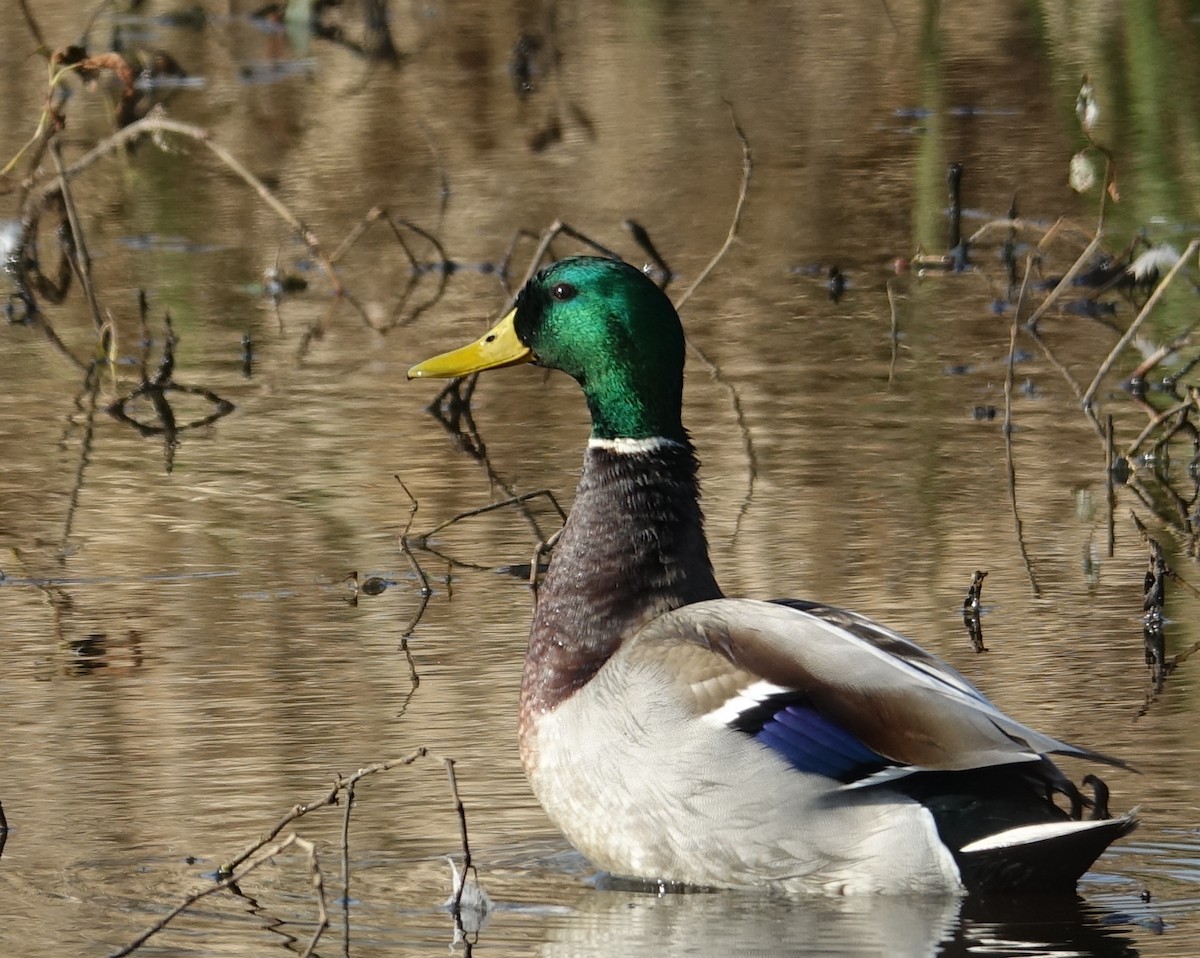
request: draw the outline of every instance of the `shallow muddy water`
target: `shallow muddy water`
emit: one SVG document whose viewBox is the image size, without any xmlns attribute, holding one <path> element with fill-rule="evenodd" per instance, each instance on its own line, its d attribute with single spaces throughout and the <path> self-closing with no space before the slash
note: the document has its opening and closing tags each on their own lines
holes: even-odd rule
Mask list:
<svg viewBox="0 0 1200 958">
<path fill-rule="evenodd" d="M 1109 206 L 1104 247 L 1118 253 L 1138 232 L 1183 251 L 1200 224 L 1197 6 L 1187 4 L 924 5 L 390 3 L 397 64 L 370 62 L 348 44 L 254 22 L 238 4 L 205 3 L 206 19 L 169 20 L 172 4 L 148 2 L 137 17 L 102 8 L 88 48 L 166 48 L 190 75 L 171 89 L 169 116 L 206 128 L 333 252 L 376 205 L 437 238 L 457 272 L 413 271 L 393 232 L 376 221 L 337 262 L 343 299 L 289 226 L 211 151 L 180 135 L 107 155 L 71 181 L 100 309 L 115 331 L 111 357 L 86 378 L 98 335 L 76 281 L 60 306 L 40 299 L 45 321 L 0 325 L 0 799 L 10 828 L 0 856 L 0 955 L 105 955 L 131 942 L 299 803 L 321 799 L 334 776 L 426 748 L 453 760 L 476 866 L 496 906 L 473 945 L 477 954 L 1195 955 L 1200 934 L 1200 770 L 1197 599 L 1186 584 L 1167 580 L 1165 644 L 1179 665 L 1156 689 L 1143 652 L 1143 582 L 1148 554 L 1132 511 L 1183 581 L 1197 586 L 1192 442 L 1180 432 L 1160 482 L 1145 457 L 1108 505 L 1105 446 L 1077 399 L 1146 298 L 1104 293 L 1085 316 L 1073 290 L 1015 345 L 1010 482 L 1003 422 L 1015 289 L 1000 258 L 1003 228 L 978 239 L 965 272 L 894 267 L 948 246 L 946 165 L 962 163 L 965 235 L 1017 207 L 1032 224 L 1016 248 L 1019 265 L 1045 239 L 1022 319 L 1088 243 L 1100 200 L 1068 189 L 1068 162 L 1085 144 L 1074 109 L 1082 75 L 1089 74 L 1102 113 L 1092 135 L 1113 151 L 1120 202 Z M 535 804 L 517 760 L 515 707 L 531 600 L 523 578 L 539 535 L 515 509 L 486 512 L 438 532 L 416 556 L 433 590 L 421 617 L 421 584 L 398 542 L 411 515 L 414 534 L 511 494 L 547 489 L 569 504 L 587 432 L 586 410 L 572 382 L 526 367 L 481 378 L 471 406 L 486 462 L 425 411 L 439 387 L 403 380 L 409 364 L 477 335 L 507 296 L 495 272 L 518 229 L 537 233 L 560 218 L 639 264 L 647 259 L 621 223 L 641 223 L 677 275 L 669 290 L 678 300 L 726 238 L 744 164 L 726 100 L 747 136 L 754 167 L 737 241 L 681 311 L 691 343 L 685 417 L 699 448 L 713 561 L 728 594 L 819 598 L 873 615 L 947 658 L 1022 722 L 1128 760 L 1140 772 L 1105 771 L 1114 811 L 1140 806 L 1143 825 L 1084 877 L 1079 902 L 799 901 L 737 894 L 663 895 L 600 886 Z M 443 955 L 453 940 L 448 856 L 460 856 L 459 826 L 443 765 L 432 756 L 361 780 L 349 824 L 349 899 L 342 898 L 342 806 L 314 811 L 290 827 L 316 844 L 331 920 L 318 954 Z M 143 953 L 264 955 L 303 950 L 317 919 L 304 854 L 290 848 L 228 891 L 205 898 L 144 945 Z M 1150 417 L 1121 384 L 1144 355 L 1196 321 L 1194 258 L 1098 391 L 1094 410 L 1127 450 Z M 16 0 L 0 0 L 4 162 L 35 132 L 47 72 Z M 61 153 L 68 165 L 112 131 L 112 92 L 70 80 Z M 86 19 L 75 3 L 31 3 L 49 47 L 77 41 Z M 985 570 L 982 653 L 964 629 L 961 604 L 975 569 Z M 274 305 L 261 286 L 266 269 L 308 281 Z M 139 387 L 144 352 L 178 430 L 164 437 L 164 406 Z M 422 263 L 438 259 L 431 244 L 401 225 L 403 240 Z M 169 377 L 160 368 L 168 313 L 177 342 Z M 339 14 L 350 41 L 364 37 L 360 6 Z M 39 247 L 48 273 L 58 259 L 49 216 Z M 557 528 L 552 508 L 530 502 L 542 536 Z M 12 192 L 0 196 L 0 226 L 21 214 Z M 834 302 L 826 278 L 835 265 L 848 285 Z M 533 242 L 516 250 L 512 275 L 523 274 Z"/>
</svg>

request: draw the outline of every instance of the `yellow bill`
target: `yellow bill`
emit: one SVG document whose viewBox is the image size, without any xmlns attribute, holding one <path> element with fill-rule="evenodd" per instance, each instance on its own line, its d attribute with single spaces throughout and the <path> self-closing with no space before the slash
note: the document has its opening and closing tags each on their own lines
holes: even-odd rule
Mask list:
<svg viewBox="0 0 1200 958">
<path fill-rule="evenodd" d="M 516 309 L 507 314 L 486 334 L 471 344 L 449 352 L 438 355 L 411 367 L 407 373 L 407 378 L 450 378 L 468 375 L 479 371 L 530 362 L 533 358 L 532 351 L 518 338 L 514 324 Z"/>
</svg>

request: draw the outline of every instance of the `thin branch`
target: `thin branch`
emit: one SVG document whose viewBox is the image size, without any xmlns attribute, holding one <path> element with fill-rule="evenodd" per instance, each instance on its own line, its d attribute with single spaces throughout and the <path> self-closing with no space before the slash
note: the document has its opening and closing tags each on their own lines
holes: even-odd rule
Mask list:
<svg viewBox="0 0 1200 958">
<path fill-rule="evenodd" d="M 530 281 L 539 269 L 553 242 L 559 235 L 565 234 L 590 247 L 602 255 L 614 259 L 623 259 L 618 253 L 604 246 L 561 220 L 557 220 L 543 232 L 525 273 L 515 289 L 519 291 Z M 507 313 L 515 300 L 515 295 L 511 292 L 501 313 Z M 501 270 L 502 277 L 507 274 L 507 268 Z M 514 246 L 516 241 L 522 234 L 518 233 L 514 240 Z M 509 257 L 505 258 L 506 265 Z"/>
<path fill-rule="evenodd" d="M 1038 321 L 1070 286 L 1075 277 L 1090 260 L 1092 255 L 1100 245 L 1102 236 L 1096 235 L 1044 301 L 1040 304 L 1026 323 L 1027 328 L 1035 330 Z"/>
<path fill-rule="evenodd" d="M 1012 391 L 1015 375 L 1015 350 L 1021 310 L 1034 260 L 1032 255 L 1027 258 L 1026 270 L 1014 312 L 1013 321 L 1011 325 L 1004 394 L 1005 404 L 1005 414 L 1003 428 L 1010 506 L 1014 521 L 1016 537 L 1034 596 L 1039 597 L 1041 592 L 1023 537 L 1023 527 L 1019 512 L 1016 490 L 1016 479 L 1012 437 Z"/>
<path fill-rule="evenodd" d="M 352 810 L 354 805 L 356 782 L 351 782 L 345 790 L 341 839 L 342 898 L 342 906 L 344 910 L 348 909 L 350 898 L 349 888 L 350 884 L 349 839 L 350 822 Z"/>
<path fill-rule="evenodd" d="M 438 230 L 443 226 L 451 193 L 449 181 L 441 151 L 433 131 L 423 121 L 418 121 L 417 125 L 432 155 L 439 181 Z"/>
<path fill-rule="evenodd" d="M 1130 516 L 1141 539 L 1153 552 L 1162 557 L 1162 547 L 1150 536 L 1148 527 L 1138 518 L 1136 513 L 1131 508 Z M 1193 597 L 1200 598 L 1200 590 L 1193 586 L 1181 577 L 1166 563 L 1164 557 L 1162 568 L 1164 575 L 1188 591 Z"/>
<path fill-rule="evenodd" d="M 725 255 L 737 237 L 743 212 L 747 200 L 753 169 L 753 158 L 748 140 L 738 121 L 732 104 L 727 103 L 733 128 L 741 144 L 743 157 L 741 185 L 732 220 L 724 242 L 697 277 L 675 304 L 677 311 L 684 305 Z"/>
<path fill-rule="evenodd" d="M 38 45 L 38 52 L 48 56 L 50 52 L 50 48 L 46 42 L 44 36 L 36 19 L 33 15 L 29 8 L 28 0 L 18 0 L 21 11 L 27 26 Z"/>
<path fill-rule="evenodd" d="M 533 606 L 536 610 L 539 596 L 541 558 L 550 553 L 564 530 L 560 529 L 547 540 L 538 542 L 531 558 L 528 583 L 531 593 Z"/>
<path fill-rule="evenodd" d="M 661 275 L 660 289 L 665 291 L 673 277 L 673 272 L 651 239 L 647 230 L 633 219 L 627 218 L 623 224 L 639 247 L 650 257 Z"/>
<path fill-rule="evenodd" d="M 1130 375 L 1130 380 L 1144 380 L 1151 370 L 1185 346 L 1189 345 L 1196 331 L 1200 326 L 1200 321 L 1190 326 L 1169 343 L 1162 345 L 1147 357 L 1134 370 Z"/>
<path fill-rule="evenodd" d="M 886 284 L 886 289 L 890 311 L 890 358 L 888 374 L 888 382 L 890 386 L 893 382 L 898 356 L 899 339 L 898 328 L 898 310 L 894 288 L 890 278 Z"/>
<path fill-rule="evenodd" d="M 402 635 L 403 640 L 411 635 L 424 612 L 432 592 L 429 580 L 412 551 L 408 541 L 412 524 L 420 504 L 397 473 L 395 478 L 410 501 L 411 505 L 406 525 L 399 537 L 400 546 L 411 567 L 421 582 L 421 602 L 415 614 Z M 415 686 L 417 682 L 415 668 L 412 668 Z M 410 668 L 412 665 L 411 654 L 409 654 Z"/>
<path fill-rule="evenodd" d="M 1110 413 L 1106 421 L 1105 481 L 1106 491 L 1106 530 L 1107 554 L 1110 559 L 1115 556 L 1115 524 L 1116 490 L 1114 470 L 1115 452 L 1115 429 L 1113 417 Z"/>
<path fill-rule="evenodd" d="M 93 8 L 80 34 L 81 38 L 86 39 L 91 32 L 96 21 L 102 12 L 113 4 L 114 0 L 100 0 Z"/>
<path fill-rule="evenodd" d="M 1082 388 L 1072 375 L 1070 371 L 1052 352 L 1035 329 L 1031 329 L 1027 327 L 1025 331 L 1027 336 L 1032 339 L 1042 352 L 1044 357 L 1053 365 L 1080 402 L 1083 394 Z"/>
<path fill-rule="evenodd" d="M 60 555 L 66 556 L 79 506 L 87 469 L 91 462 L 91 455 L 95 438 L 95 426 L 101 382 L 101 377 L 98 362 L 87 367 L 81 390 L 76 397 L 76 405 L 83 414 L 84 418 L 79 446 L 79 457 L 68 498 L 60 544 Z"/>
<path fill-rule="evenodd" d="M 412 538 L 418 546 L 423 548 L 428 539 L 447 528 L 463 520 L 509 506 L 516 505 L 541 497 L 547 498 L 558 514 L 561 521 L 565 524 L 567 516 L 550 489 L 541 489 L 533 492 L 512 496 L 501 501 L 461 512 L 446 520 L 424 533 Z"/>
<path fill-rule="evenodd" d="M 323 880 L 317 858 L 315 844 L 292 833 L 279 841 L 260 846 L 253 857 L 247 857 L 244 866 L 233 871 L 211 886 L 188 896 L 166 915 L 126 946 L 110 954 L 108 958 L 122 958 L 132 953 L 181 914 L 206 897 L 235 886 L 252 872 L 290 847 L 295 846 L 304 851 L 308 858 L 310 877 L 318 907 L 318 926 L 302 955 L 310 956 L 322 934 L 329 924 L 325 901 Z"/>
<path fill-rule="evenodd" d="M 708 356 L 704 350 L 689 337 L 687 341 L 687 348 L 705 367 L 713 380 L 728 392 L 745 453 L 748 473 L 746 490 L 735 520 L 731 541 L 736 541 L 753 497 L 758 468 L 756 451 L 739 393 L 733 385 L 726 382 L 717 365 Z M 730 249 L 737 236 L 748 195 L 753 169 L 753 157 L 748 140 L 738 121 L 732 105 L 727 102 L 731 122 L 742 148 L 742 179 L 731 222 L 723 243 L 697 277 L 674 305 L 679 311 Z"/>
<path fill-rule="evenodd" d="M 1060 218 L 1048 227 L 1037 222 L 1009 215 L 1011 216 L 991 220 L 981 225 L 968 240 L 968 246 L 976 246 L 986 235 L 999 230 L 1022 232 L 1037 232 L 1043 234 L 1038 243 L 1038 249 L 1043 248 L 1067 226 L 1066 221 Z M 1080 246 L 1087 245 L 1082 242 L 1082 237 L 1086 236 L 1090 240 L 1093 234 L 1077 225 L 1071 225 L 1070 229 L 1080 234 Z"/>
<path fill-rule="evenodd" d="M 1090 385 L 1083 395 L 1082 403 L 1086 409 L 1090 407 L 1101 382 L 1115 363 L 1120 354 L 1132 340 L 1142 324 L 1161 298 L 1166 289 L 1187 260 L 1200 248 L 1200 239 L 1193 239 L 1168 273 L 1156 287 L 1137 316 L 1097 371 Z"/>
<path fill-rule="evenodd" d="M 67 178 L 74 177 L 102 158 L 145 135 L 157 133 L 174 133 L 202 144 L 236 175 L 249 185 L 280 218 L 291 227 L 321 266 L 337 294 L 341 295 L 346 291 L 315 234 L 301 221 L 251 172 L 231 153 L 213 140 L 211 132 L 204 128 L 169 119 L 159 111 L 153 111 L 147 116 L 117 131 L 91 149 L 64 171 Z M 40 198 L 57 186 L 55 182 L 43 182 L 31 193 L 31 197 Z"/>
<path fill-rule="evenodd" d="M 428 754 L 428 748 L 420 747 L 404 757 L 368 766 L 347 777 L 339 775 L 324 795 L 309 803 L 295 805 L 264 835 L 218 869 L 218 875 L 224 878 L 232 874 L 245 861 L 278 836 L 290 823 L 316 809 L 335 804 L 341 792 L 364 777 L 397 767 L 411 764 Z"/>
<path fill-rule="evenodd" d="M 380 206 L 374 206 L 360 220 L 329 257 L 331 263 L 338 264 L 342 259 L 374 222 L 386 215 L 385 209 Z"/>
<path fill-rule="evenodd" d="M 731 542 L 735 541 L 740 533 L 742 523 L 752 501 L 758 470 L 757 452 L 740 396 L 735 387 L 726 381 L 717 364 L 711 360 L 702 348 L 689 338 L 686 342 L 687 348 L 705 367 L 713 381 L 727 391 L 742 442 L 747 464 L 747 486 L 734 525 Z"/>
<path fill-rule="evenodd" d="M 457 922 L 461 922 L 461 902 L 463 891 L 466 886 L 467 873 L 473 868 L 468 839 L 467 824 L 465 809 L 458 790 L 456 776 L 454 770 L 455 761 L 450 758 L 444 758 L 443 762 L 446 770 L 452 797 L 460 827 L 461 846 L 463 857 L 462 881 L 458 886 L 455 892 L 452 904 L 452 912 Z"/>
<path fill-rule="evenodd" d="M 49 143 L 49 147 L 59 179 L 61 193 L 71 232 L 75 255 L 73 264 L 86 298 L 92 316 L 95 329 L 99 332 L 105 326 L 91 278 L 91 262 L 82 228 L 64 170 L 58 138 L 54 136 Z"/>
<path fill-rule="evenodd" d="M 1152 418 L 1138 436 L 1129 446 L 1126 452 L 1126 458 L 1132 458 L 1145 440 L 1160 426 L 1174 415 L 1193 406 L 1193 399 L 1190 397 L 1170 407 Z"/>
</svg>

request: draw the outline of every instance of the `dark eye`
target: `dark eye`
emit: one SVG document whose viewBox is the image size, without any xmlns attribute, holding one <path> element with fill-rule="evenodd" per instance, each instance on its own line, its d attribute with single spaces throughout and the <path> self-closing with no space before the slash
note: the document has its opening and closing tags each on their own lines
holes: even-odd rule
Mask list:
<svg viewBox="0 0 1200 958">
<path fill-rule="evenodd" d="M 568 283 L 558 283 L 553 286 L 551 292 L 552 297 L 559 301 L 567 301 L 575 297 L 578 292 L 577 288 Z"/>
</svg>

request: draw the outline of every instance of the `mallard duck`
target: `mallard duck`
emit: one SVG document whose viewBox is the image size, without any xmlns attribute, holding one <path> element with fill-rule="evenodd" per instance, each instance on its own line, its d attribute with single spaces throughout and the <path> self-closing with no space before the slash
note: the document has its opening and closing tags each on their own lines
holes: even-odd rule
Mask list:
<svg viewBox="0 0 1200 958">
<path fill-rule="evenodd" d="M 617 260 L 577 256 L 539 271 L 518 295 L 513 309 L 479 341 L 411 367 L 408 378 L 453 377 L 528 362 L 564 371 L 582 386 L 593 422 L 578 489 L 536 603 L 520 695 L 519 732 L 521 759 L 533 790 L 550 818 L 595 866 L 617 877 L 704 887 L 763 887 L 834 894 L 871 892 L 1066 891 L 1111 842 L 1135 828 L 1136 817 L 1082 819 L 1088 801 L 1047 756 L 1058 753 L 1127 768 L 1122 762 L 1034 731 L 1001 712 L 961 674 L 911 641 L 864 616 L 811 601 L 725 598 L 713 575 L 698 497 L 698 460 L 681 420 L 685 341 L 679 317 L 667 296 L 637 269 Z"/>
</svg>

